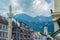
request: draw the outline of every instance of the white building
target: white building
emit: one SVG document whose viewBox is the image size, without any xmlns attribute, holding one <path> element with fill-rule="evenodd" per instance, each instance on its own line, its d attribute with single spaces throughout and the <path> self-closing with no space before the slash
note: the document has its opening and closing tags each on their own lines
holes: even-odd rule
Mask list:
<svg viewBox="0 0 60 40">
<path fill-rule="evenodd" d="M 0 40 L 7 40 L 8 38 L 8 25 L 7 27 L 8 24 L 6 20 L 5 22 L 5 20 L 1 15 L 0 18 Z"/>
</svg>

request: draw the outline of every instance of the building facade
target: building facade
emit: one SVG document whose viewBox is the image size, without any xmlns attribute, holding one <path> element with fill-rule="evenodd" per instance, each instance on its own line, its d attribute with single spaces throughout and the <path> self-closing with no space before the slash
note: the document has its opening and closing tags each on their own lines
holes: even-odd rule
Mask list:
<svg viewBox="0 0 60 40">
<path fill-rule="evenodd" d="M 5 19 L 4 17 L 0 16 L 0 40 L 8 40 L 8 23 Z"/>
<path fill-rule="evenodd" d="M 34 32 L 33 39 L 34 40 L 40 40 L 40 32 Z"/>
<path fill-rule="evenodd" d="M 60 22 L 59 24 L 60 18 L 60 3 L 59 5 L 60 1 L 60 0 L 54 0 L 54 12 L 52 14 L 54 25 L 54 31 L 56 31 L 52 34 L 52 38 L 53 36 L 55 40 L 60 40 Z"/>
<path fill-rule="evenodd" d="M 34 40 L 47 40 L 47 36 L 46 35 L 39 32 L 34 32 L 33 39 Z"/>
<path fill-rule="evenodd" d="M 59 5 L 60 1 L 60 0 L 54 0 L 54 12 L 52 14 L 54 25 L 54 31 L 56 32 L 59 28 L 59 26 L 57 22 L 57 19 L 60 18 L 60 3 Z"/>
<path fill-rule="evenodd" d="M 60 29 L 58 30 L 51 35 L 55 40 L 60 40 Z"/>
<path fill-rule="evenodd" d="M 33 29 L 28 27 L 27 25 L 21 22 L 18 23 L 19 22 L 16 22 L 17 24 L 16 23 L 14 27 L 13 25 L 12 34 L 12 39 L 15 40 L 33 40 Z M 13 24 L 14 24 L 14 23 L 13 22 Z"/>
</svg>

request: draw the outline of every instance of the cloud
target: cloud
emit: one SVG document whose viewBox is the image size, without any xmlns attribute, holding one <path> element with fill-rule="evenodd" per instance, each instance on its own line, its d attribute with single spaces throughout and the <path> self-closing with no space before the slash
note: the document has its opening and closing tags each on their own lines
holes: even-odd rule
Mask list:
<svg viewBox="0 0 60 40">
<path fill-rule="evenodd" d="M 13 7 L 15 7 L 19 6 L 18 1 L 19 0 L 11 0 L 11 2 L 10 2 Z"/>
<path fill-rule="evenodd" d="M 3 8 L 1 4 L 0 8 L 7 9 L 5 10 L 7 13 L 9 5 L 12 4 L 13 8 L 13 13 L 15 14 L 19 14 L 17 13 L 21 14 L 19 13 L 24 13 L 33 17 L 38 16 L 51 16 L 50 12 L 50 8 L 52 8 L 53 3 L 51 2 L 49 3 L 45 0 L 12 0 L 8 3 L 9 2 L 6 3 L 6 0 L 5 0 L 4 4 L 3 1 L 1 3 L 4 5 Z M 9 0 L 7 0 L 8 2 Z M 48 0 L 48 1 L 49 1 L 50 0 Z M 7 7 L 7 5 L 8 5 L 8 6 Z"/>
<path fill-rule="evenodd" d="M 32 5 L 33 7 L 33 8 L 39 11 L 41 11 L 39 10 L 45 11 L 49 9 L 49 4 L 44 1 L 41 1 L 39 4 L 38 1 L 37 1 Z M 38 3 L 38 4 L 37 5 L 37 3 Z"/>
<path fill-rule="evenodd" d="M 31 16 L 35 17 L 36 16 L 48 16 L 46 17 L 51 16 L 50 11 L 50 5 L 44 0 L 34 0 L 32 4 L 32 7 L 30 7 L 29 11 L 26 11 L 27 14 Z M 28 14 L 28 13 L 29 13 L 30 14 Z"/>
<path fill-rule="evenodd" d="M 16 10 L 14 15 L 19 14 L 25 13 L 21 10 Z"/>
<path fill-rule="evenodd" d="M 23 11 L 21 10 L 16 10 L 16 13 L 23 13 Z"/>
<path fill-rule="evenodd" d="M 50 4 L 49 4 L 51 9 L 54 11 L 54 0 L 53 1 L 52 0 Z"/>
<path fill-rule="evenodd" d="M 0 0 L 0 15 L 5 16 L 3 17 L 7 17 L 8 9 L 10 1 L 11 0 Z"/>
<path fill-rule="evenodd" d="M 49 10 L 49 7 L 50 5 L 45 0 L 19 0 L 19 1 L 17 0 L 12 3 L 15 3 L 15 6 L 16 8 L 15 9 L 17 9 L 18 11 L 15 10 L 17 13 L 25 12 L 25 14 L 27 14 L 34 17 L 36 16 L 52 16 L 50 15 L 50 10 Z M 18 8 L 16 6 L 18 6 Z M 17 4 L 17 5 L 16 5 Z M 43 12 L 44 11 L 44 12 Z M 45 14 L 45 15 L 44 15 Z"/>
</svg>

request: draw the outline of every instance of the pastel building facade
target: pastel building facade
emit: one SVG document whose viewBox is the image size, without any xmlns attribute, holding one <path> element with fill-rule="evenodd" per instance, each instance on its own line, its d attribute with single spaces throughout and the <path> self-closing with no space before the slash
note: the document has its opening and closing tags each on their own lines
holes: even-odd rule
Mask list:
<svg viewBox="0 0 60 40">
<path fill-rule="evenodd" d="M 33 39 L 34 40 L 47 40 L 47 36 L 44 34 L 39 33 L 41 32 L 34 32 Z"/>
<path fill-rule="evenodd" d="M 33 40 L 33 29 L 29 27 L 27 27 L 29 26 L 25 24 L 25 23 L 17 21 L 18 20 L 13 19 L 13 23 L 12 32 L 12 39 L 15 40 Z"/>
</svg>

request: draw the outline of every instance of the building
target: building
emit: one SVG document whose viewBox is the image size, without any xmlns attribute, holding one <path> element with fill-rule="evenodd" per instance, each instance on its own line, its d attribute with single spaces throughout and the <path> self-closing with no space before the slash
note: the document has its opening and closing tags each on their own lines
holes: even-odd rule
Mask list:
<svg viewBox="0 0 60 40">
<path fill-rule="evenodd" d="M 20 22 L 16 21 L 13 21 L 13 25 L 12 32 L 12 39 L 15 40 L 33 40 L 33 29 L 28 27 L 25 23 Z"/>
<path fill-rule="evenodd" d="M 33 39 L 34 40 L 47 40 L 47 36 L 46 35 L 39 32 L 34 32 Z"/>
<path fill-rule="evenodd" d="M 54 9 L 55 9 L 53 13 L 52 14 L 54 25 L 54 31 L 56 31 L 52 34 L 52 38 L 53 36 L 55 40 L 60 40 L 60 26 L 59 28 L 60 24 L 60 21 L 59 23 L 60 17 L 60 3 L 59 5 L 60 1 L 60 0 L 54 0 Z"/>
<path fill-rule="evenodd" d="M 60 29 L 58 30 L 51 35 L 55 40 L 60 40 Z"/>
<path fill-rule="evenodd" d="M 6 19 L 4 17 L 0 16 L 0 40 L 8 40 L 8 23 Z"/>
<path fill-rule="evenodd" d="M 56 20 L 59 18 L 60 18 L 60 3 L 59 5 L 60 1 L 60 0 L 54 0 L 54 12 L 52 14 L 54 25 L 54 31 L 56 32 L 59 28 L 59 26 Z"/>
<path fill-rule="evenodd" d="M 34 32 L 33 39 L 34 40 L 40 40 L 40 32 Z"/>
</svg>

